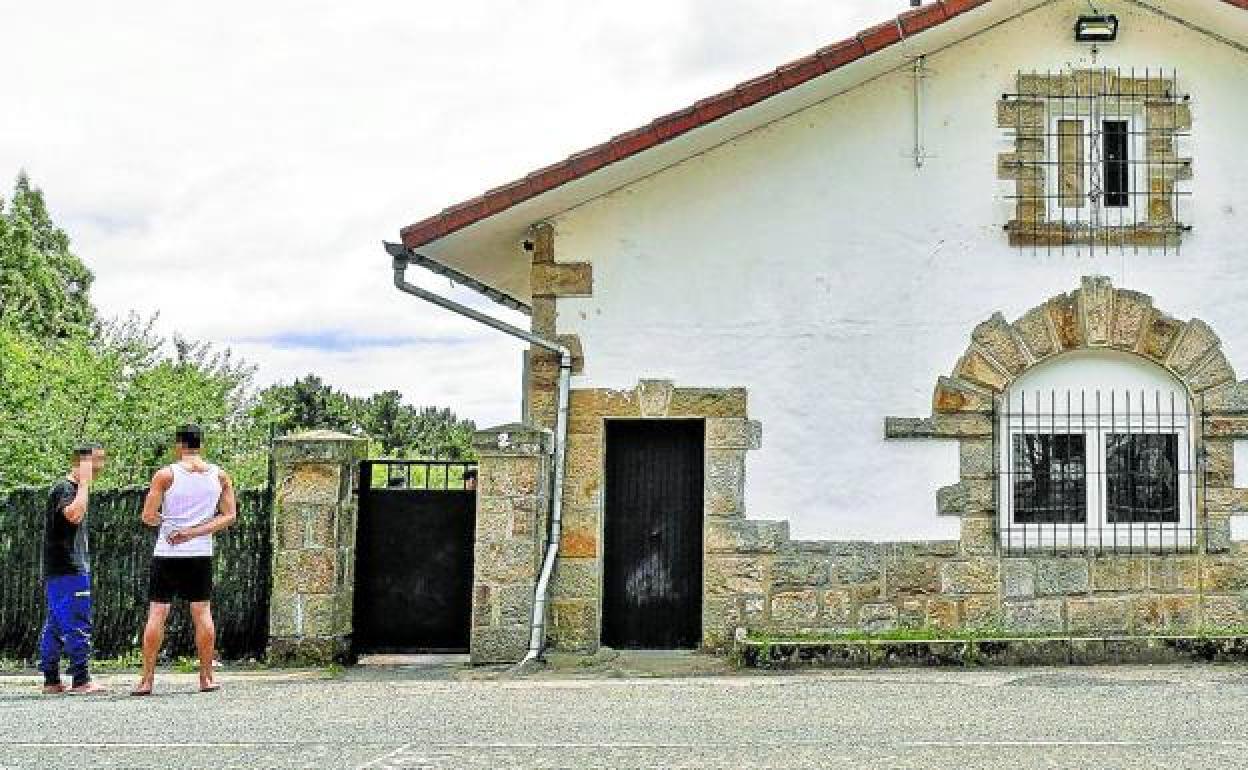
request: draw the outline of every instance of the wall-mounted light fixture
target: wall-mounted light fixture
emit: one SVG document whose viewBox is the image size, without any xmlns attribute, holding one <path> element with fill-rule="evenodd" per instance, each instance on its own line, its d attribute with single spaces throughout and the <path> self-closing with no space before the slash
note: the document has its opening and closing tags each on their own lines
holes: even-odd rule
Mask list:
<svg viewBox="0 0 1248 770">
<path fill-rule="evenodd" d="M 1078 18 L 1075 25 L 1075 39 L 1079 42 L 1102 43 L 1115 41 L 1117 37 L 1119 24 L 1117 16 L 1112 15 L 1085 15 Z"/>
</svg>

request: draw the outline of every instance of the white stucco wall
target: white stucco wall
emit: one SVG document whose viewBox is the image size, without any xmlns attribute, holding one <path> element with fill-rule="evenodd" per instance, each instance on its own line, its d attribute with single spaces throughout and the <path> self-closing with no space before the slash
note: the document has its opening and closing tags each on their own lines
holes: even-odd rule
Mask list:
<svg viewBox="0 0 1248 770">
<path fill-rule="evenodd" d="M 1078 287 L 1080 275 L 1107 274 L 1116 285 L 1152 294 L 1158 307 L 1179 317 L 1200 316 L 1220 334 L 1233 365 L 1248 367 L 1248 243 L 1248 162 L 1242 145 L 1248 133 L 1248 55 L 1125 3 L 1098 3 L 1122 19 L 1122 37 L 1092 61 L 1087 48 L 1072 41 L 1072 20 L 1087 4 L 1070 0 L 1051 5 L 928 57 L 923 124 L 928 160 L 921 170 L 907 157 L 912 143 L 912 95 L 909 71 L 893 73 L 557 217 L 558 259 L 594 262 L 594 297 L 560 301 L 558 331 L 581 335 L 587 366 L 573 387 L 631 387 L 640 378 L 669 378 L 684 386 L 746 386 L 752 415 L 763 422 L 763 448 L 749 456 L 746 509 L 752 518 L 789 518 L 796 537 L 918 538 L 956 535 L 956 521 L 935 516 L 934 490 L 957 480 L 957 444 L 883 441 L 885 415 L 926 416 L 936 376 L 950 372 L 975 324 L 1000 309 L 1010 320 L 1052 295 Z M 1196 230 L 1185 238 L 1182 253 L 1039 254 L 1009 247 L 1001 227 L 1010 217 L 1009 184 L 996 179 L 996 156 L 1013 144 L 995 124 L 996 103 L 1018 70 L 1056 70 L 1071 66 L 1177 67 L 1181 88 L 1193 94 L 1194 135 L 1179 151 L 1194 158 L 1193 196 L 1184 213 Z"/>
</svg>

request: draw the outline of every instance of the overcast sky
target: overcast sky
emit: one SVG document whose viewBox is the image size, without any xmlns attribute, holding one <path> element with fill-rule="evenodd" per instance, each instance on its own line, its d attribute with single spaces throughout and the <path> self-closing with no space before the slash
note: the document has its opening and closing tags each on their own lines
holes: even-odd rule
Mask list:
<svg viewBox="0 0 1248 770">
<path fill-rule="evenodd" d="M 0 109 L 0 181 L 5 192 L 21 167 L 29 172 L 96 277 L 94 299 L 106 315 L 160 312 L 160 329 L 229 346 L 258 367 L 258 384 L 289 380 L 311 371 L 353 394 L 398 388 L 414 403 L 447 406 L 483 425 L 517 419 L 519 344 L 394 291 L 382 239 L 396 240 L 401 226 L 810 51 L 905 9 L 905 0 L 635 0 L 605 4 L 565 0 L 418 2 L 249 1 L 104 3 L 0 0 L 3 105 Z"/>
</svg>

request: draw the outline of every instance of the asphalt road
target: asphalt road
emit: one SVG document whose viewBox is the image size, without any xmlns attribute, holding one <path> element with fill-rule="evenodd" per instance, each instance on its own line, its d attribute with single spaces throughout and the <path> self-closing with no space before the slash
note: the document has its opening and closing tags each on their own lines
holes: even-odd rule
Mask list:
<svg viewBox="0 0 1248 770">
<path fill-rule="evenodd" d="M 165 676 L 155 697 L 134 700 L 122 694 L 133 676 L 102 676 L 119 693 L 95 698 L 41 697 L 33 677 L 0 676 L 0 766 L 7 767 L 563 767 L 989 768 L 1088 767 L 1175 768 L 1248 767 L 1248 667 L 1170 667 L 883 671 L 633 678 L 616 671 L 596 674 L 569 673 L 516 680 L 490 680 L 452 669 L 353 669 L 333 680 L 318 672 L 223 673 L 220 694 L 196 694 L 191 676 Z"/>
</svg>

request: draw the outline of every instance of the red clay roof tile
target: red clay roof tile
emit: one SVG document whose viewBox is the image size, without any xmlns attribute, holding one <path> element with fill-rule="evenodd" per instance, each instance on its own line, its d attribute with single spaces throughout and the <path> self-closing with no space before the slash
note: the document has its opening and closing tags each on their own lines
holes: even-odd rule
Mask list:
<svg viewBox="0 0 1248 770">
<path fill-rule="evenodd" d="M 895 19 L 866 29 L 858 33 L 857 37 L 862 43 L 867 54 L 873 53 L 896 43 L 902 39 L 901 29 L 898 20 Z"/>
<path fill-rule="evenodd" d="M 992 0 L 940 0 L 908 11 L 891 20 L 866 29 L 854 36 L 819 49 L 816 53 L 781 66 L 772 72 L 752 79 L 724 92 L 703 99 L 691 106 L 658 118 L 646 126 L 633 130 L 492 190 L 479 197 L 449 207 L 440 213 L 401 229 L 402 242 L 412 249 L 427 244 L 498 213 L 523 201 L 549 191 L 612 163 L 632 156 L 848 64 L 989 3 Z M 1248 10 L 1248 0 L 1220 0 L 1235 7 Z"/>
<path fill-rule="evenodd" d="M 944 6 L 940 3 L 932 3 L 899 15 L 899 25 L 906 36 L 911 36 L 943 22 L 946 18 Z"/>
</svg>

